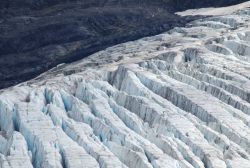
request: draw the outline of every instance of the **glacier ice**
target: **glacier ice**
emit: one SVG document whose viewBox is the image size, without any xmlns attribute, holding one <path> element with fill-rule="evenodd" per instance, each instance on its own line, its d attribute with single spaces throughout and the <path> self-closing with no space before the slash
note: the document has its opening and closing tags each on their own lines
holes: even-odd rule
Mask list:
<svg viewBox="0 0 250 168">
<path fill-rule="evenodd" d="M 170 31 L 159 35 L 121 44 L 106 49 L 77 62 L 53 69 L 30 81 L 0 91 L 0 167 L 7 168 L 12 167 L 35 168 L 78 168 L 82 167 L 91 168 L 95 167 L 108 168 L 209 168 L 250 168 L 250 50 L 249 9 L 243 9 L 230 15 L 208 17 L 191 23 L 186 27 L 174 29 Z"/>
</svg>

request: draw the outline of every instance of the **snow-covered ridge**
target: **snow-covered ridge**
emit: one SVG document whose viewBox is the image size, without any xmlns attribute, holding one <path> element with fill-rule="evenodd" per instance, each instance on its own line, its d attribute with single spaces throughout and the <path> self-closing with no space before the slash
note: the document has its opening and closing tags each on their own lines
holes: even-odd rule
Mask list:
<svg viewBox="0 0 250 168">
<path fill-rule="evenodd" d="M 42 168 L 87 167 L 118 168 L 122 167 L 141 168 L 232 168 L 249 168 L 250 162 L 250 26 L 250 10 L 245 8 L 231 15 L 207 18 L 193 22 L 185 28 L 176 28 L 164 34 L 114 46 L 75 63 L 67 65 L 61 65 L 33 80 L 1 91 L 0 100 L 0 167 L 21 167 L 26 168 L 33 167 Z"/>
</svg>

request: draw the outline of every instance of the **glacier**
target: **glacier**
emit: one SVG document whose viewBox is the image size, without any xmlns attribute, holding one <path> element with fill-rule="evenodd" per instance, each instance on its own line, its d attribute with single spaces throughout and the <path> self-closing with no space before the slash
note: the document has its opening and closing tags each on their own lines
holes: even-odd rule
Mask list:
<svg viewBox="0 0 250 168">
<path fill-rule="evenodd" d="M 99 167 L 104 168 L 244 168 L 250 168 L 250 8 L 238 9 L 234 13 L 218 16 L 208 17 L 191 22 L 185 27 L 178 27 L 159 35 L 117 45 L 96 53 L 82 60 L 69 64 L 61 64 L 34 79 L 0 91 L 0 168 L 78 168 L 82 167 L 89 168 Z"/>
</svg>

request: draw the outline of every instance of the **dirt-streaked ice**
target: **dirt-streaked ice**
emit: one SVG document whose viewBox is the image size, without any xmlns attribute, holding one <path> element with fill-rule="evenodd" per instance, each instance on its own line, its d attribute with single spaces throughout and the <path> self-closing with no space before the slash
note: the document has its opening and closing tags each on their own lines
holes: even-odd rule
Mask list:
<svg viewBox="0 0 250 168">
<path fill-rule="evenodd" d="M 59 66 L 41 75 L 35 79 L 4 90 L 0 91 L 0 167 L 25 168 L 35 167 L 40 168 L 76 168 L 85 167 L 92 168 L 96 167 L 107 168 L 208 168 L 250 168 L 250 28 L 250 9 L 243 9 L 229 15 L 210 17 L 190 23 L 186 28 L 177 28 L 162 34 L 118 45 L 99 52 L 75 63 Z"/>
</svg>

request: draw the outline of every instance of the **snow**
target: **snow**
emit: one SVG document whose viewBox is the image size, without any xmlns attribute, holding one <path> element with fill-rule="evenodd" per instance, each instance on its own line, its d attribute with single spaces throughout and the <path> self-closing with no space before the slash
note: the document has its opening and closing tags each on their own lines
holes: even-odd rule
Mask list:
<svg viewBox="0 0 250 168">
<path fill-rule="evenodd" d="M 54 168 L 65 167 L 72 168 L 85 167 L 118 168 L 122 167 L 141 168 L 206 168 L 249 168 L 250 162 L 250 54 L 249 42 L 250 38 L 249 21 L 250 9 L 243 9 L 228 15 L 210 17 L 192 22 L 186 28 L 175 28 L 170 31 L 159 35 L 121 44 L 96 53 L 82 60 L 54 68 L 35 79 L 1 91 L 0 100 L 0 167 L 21 167 Z"/>
</svg>

